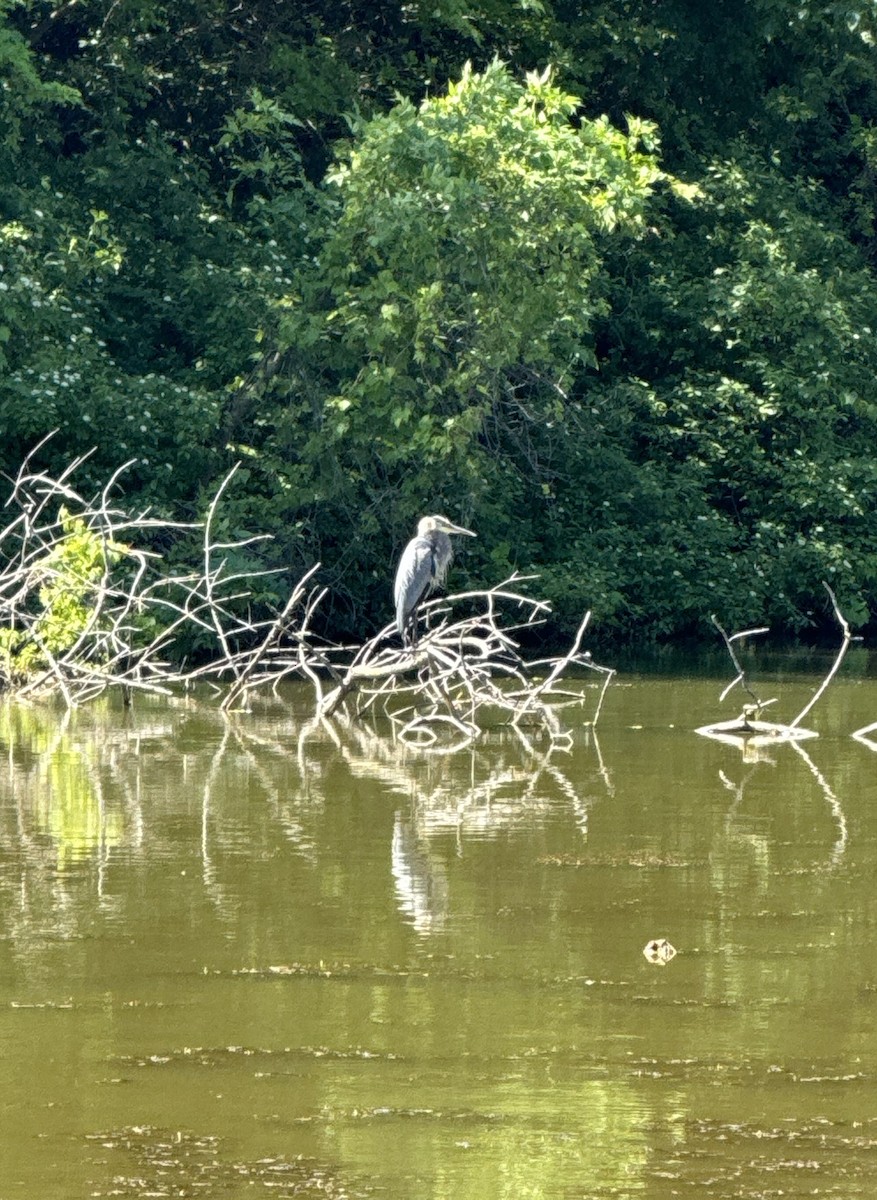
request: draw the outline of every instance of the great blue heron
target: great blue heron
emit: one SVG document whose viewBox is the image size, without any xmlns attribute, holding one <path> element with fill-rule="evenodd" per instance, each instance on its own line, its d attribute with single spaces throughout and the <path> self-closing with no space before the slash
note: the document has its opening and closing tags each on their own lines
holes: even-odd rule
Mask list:
<svg viewBox="0 0 877 1200">
<path fill-rule="evenodd" d="M 472 532 L 454 524 L 442 515 L 421 517 L 416 536 L 409 541 L 401 556 L 395 577 L 394 594 L 397 628 L 403 639 L 413 641 L 417 607 L 425 595 L 443 582 L 453 556 L 453 548 L 449 535 L 478 536 Z"/>
</svg>

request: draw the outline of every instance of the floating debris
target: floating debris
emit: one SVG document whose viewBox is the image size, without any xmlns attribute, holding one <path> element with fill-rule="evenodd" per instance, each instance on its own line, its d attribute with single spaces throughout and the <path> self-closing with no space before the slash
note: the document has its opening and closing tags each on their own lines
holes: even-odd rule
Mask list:
<svg viewBox="0 0 877 1200">
<path fill-rule="evenodd" d="M 678 952 L 666 938 L 657 938 L 648 942 L 644 948 L 643 953 L 649 962 L 660 965 L 665 965 L 673 959 Z"/>
<path fill-rule="evenodd" d="M 566 853 L 541 855 L 536 861 L 539 865 L 576 868 L 589 867 L 593 868 L 602 867 L 624 867 L 645 868 L 649 867 L 668 868 L 689 868 L 695 865 L 701 866 L 706 865 L 706 860 L 693 860 L 690 856 L 671 853 L 657 853 L 645 850 L 632 853 L 628 852 L 613 854 L 592 854 L 586 857 Z"/>
<path fill-rule="evenodd" d="M 757 720 L 748 715 L 745 711 L 739 718 L 699 727 L 695 730 L 697 734 L 733 745 L 767 746 L 785 742 L 794 742 L 813 738 L 818 736 L 817 732 L 796 726 Z"/>
</svg>

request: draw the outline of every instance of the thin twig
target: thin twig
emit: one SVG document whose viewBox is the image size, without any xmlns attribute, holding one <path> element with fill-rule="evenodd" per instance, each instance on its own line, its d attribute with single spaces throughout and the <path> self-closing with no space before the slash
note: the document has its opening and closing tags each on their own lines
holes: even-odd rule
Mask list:
<svg viewBox="0 0 877 1200">
<path fill-rule="evenodd" d="M 736 685 L 740 684 L 751 698 L 759 712 L 767 702 L 762 702 L 747 683 L 745 677 L 745 671 L 740 662 L 733 647 L 734 642 L 769 632 L 769 627 L 760 627 L 741 631 L 732 635 L 728 635 L 713 613 L 710 619 L 720 633 L 723 639 L 737 674 L 733 681 L 728 684 L 719 697 L 721 704 Z"/>
</svg>

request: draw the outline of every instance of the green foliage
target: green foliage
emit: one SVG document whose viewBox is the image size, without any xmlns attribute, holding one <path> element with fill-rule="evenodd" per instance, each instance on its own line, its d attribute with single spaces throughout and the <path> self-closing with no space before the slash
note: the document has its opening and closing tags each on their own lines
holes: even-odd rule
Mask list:
<svg viewBox="0 0 877 1200">
<path fill-rule="evenodd" d="M 191 492 L 201 477 L 205 460 L 197 453 L 207 422 L 216 420 L 218 403 L 198 387 L 149 370 L 131 375 L 111 355 L 108 340 L 114 332 L 115 315 L 104 306 L 104 293 L 116 285 L 124 251 L 107 228 L 107 214 L 95 210 L 82 233 L 57 213 L 59 198 L 49 195 L 43 201 L 47 209 L 32 209 L 30 222 L 7 223 L 0 231 L 0 353 L 5 370 L 0 380 L 0 424 L 8 432 L 1 455 L 10 472 L 34 443 L 56 429 L 60 432 L 46 458 L 50 465 L 100 445 L 90 469 L 95 485 L 129 457 L 137 460 L 134 476 L 150 491 L 157 474 L 175 475 Z"/>
<path fill-rule="evenodd" d="M 370 520 L 376 534 L 390 516 L 395 537 L 425 505 L 484 506 L 499 489 L 521 488 L 505 476 L 519 472 L 494 447 L 517 437 L 517 424 L 561 426 L 564 407 L 562 376 L 593 360 L 592 321 L 602 307 L 600 237 L 642 232 L 647 198 L 664 176 L 655 160 L 655 130 L 632 119 L 624 134 L 606 122 L 577 120 L 578 102 L 554 85 L 549 71 L 520 83 L 498 62 L 482 73 L 466 70 L 458 83 L 418 108 L 403 99 L 388 113 L 358 125 L 355 147 L 331 177 L 342 203 L 300 302 L 279 308 L 279 349 L 298 357 L 297 377 L 277 418 L 272 448 L 287 486 L 318 501 L 320 529 L 327 532 L 341 520 Z M 388 488 L 399 499 L 393 514 L 379 512 Z"/>
<path fill-rule="evenodd" d="M 27 123 L 39 119 L 39 109 L 54 104 L 76 105 L 81 101 L 78 92 L 72 87 L 42 78 L 25 39 L 7 23 L 7 16 L 17 5 L 14 0 L 1 0 L 0 5 L 0 76 L 4 83 L 0 89 L 0 161 L 5 157 L 8 165 L 10 153 L 20 148 Z"/>
<path fill-rule="evenodd" d="M 273 532 L 278 540 L 252 557 L 299 572 L 319 556 L 335 598 L 335 633 L 385 620 L 391 563 L 420 512 L 444 509 L 482 535 L 455 570 L 491 580 L 514 568 L 537 569 L 564 625 L 591 606 L 603 629 L 633 637 L 704 631 L 714 610 L 726 626 L 763 621 L 801 631 L 824 616 L 821 579 L 831 581 L 848 616 L 864 624 L 877 607 L 874 362 L 877 124 L 877 23 L 869 6 L 600 1 L 583 7 L 556 0 L 485 0 L 392 6 L 303 0 L 302 4 L 83 0 L 0 0 L 0 468 L 12 473 L 33 443 L 56 430 L 40 457 L 50 470 L 95 447 L 82 476 L 96 488 L 125 460 L 127 503 L 193 513 L 235 457 L 247 460 L 226 516 L 233 534 Z"/>
<path fill-rule="evenodd" d="M 95 618 L 95 604 L 99 587 L 109 568 L 125 551 L 124 546 L 108 546 L 98 532 L 88 527 L 84 520 L 62 507 L 57 518 L 62 531 L 57 542 L 31 569 L 28 580 L 29 588 L 35 589 L 34 612 L 28 613 L 25 626 L 0 629 L 0 671 L 6 678 L 19 680 L 49 668 L 51 662 L 73 648 Z"/>
<path fill-rule="evenodd" d="M 481 76 L 468 69 L 446 96 L 424 102 L 419 110 L 406 101 L 360 127 L 356 150 L 331 179 L 342 189 L 343 209 L 321 263 L 333 286 L 335 305 L 326 318 L 330 335 L 374 362 L 421 376 L 427 393 L 434 387 L 453 392 L 464 401 L 496 395 L 499 377 L 511 367 L 551 368 L 588 355 L 588 330 L 595 306 L 594 281 L 600 262 L 593 242 L 595 231 L 642 227 L 644 203 L 661 174 L 653 156 L 654 130 L 633 120 L 626 135 L 602 120 L 571 124 L 579 101 L 556 88 L 548 74 L 528 76 L 523 88 L 504 67 L 495 62 Z M 411 416 L 400 408 L 394 413 L 404 436 Z"/>
<path fill-rule="evenodd" d="M 626 261 L 630 279 L 615 301 L 623 312 L 607 335 L 625 348 L 606 375 L 627 376 L 627 384 L 612 383 L 606 401 L 630 406 L 630 426 L 649 446 L 629 449 L 643 458 L 642 469 L 660 473 L 664 495 L 684 500 L 682 522 L 662 520 L 649 539 L 674 569 L 670 578 L 653 563 L 648 578 L 661 581 L 651 603 L 658 630 L 705 620 L 712 602 L 731 623 L 766 619 L 790 630 L 814 623 L 821 579 L 832 582 L 849 614 L 864 622 L 874 601 L 877 542 L 873 530 L 875 470 L 872 453 L 877 427 L 872 383 L 877 365 L 872 330 L 877 292 L 873 278 L 841 234 L 818 186 L 785 182 L 751 157 L 713 165 L 703 183 L 703 203 L 678 215 L 677 228 L 646 261 Z M 621 588 L 628 598 L 639 589 Z"/>
</svg>

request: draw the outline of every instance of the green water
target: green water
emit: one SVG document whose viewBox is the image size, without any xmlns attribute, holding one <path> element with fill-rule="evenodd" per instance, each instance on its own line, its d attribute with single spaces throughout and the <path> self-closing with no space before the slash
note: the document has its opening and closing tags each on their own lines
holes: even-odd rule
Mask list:
<svg viewBox="0 0 877 1200">
<path fill-rule="evenodd" d="M 608 692 L 597 740 L 579 728 L 571 753 L 550 755 L 498 730 L 472 751 L 437 757 L 400 750 L 380 729 L 337 726 L 304 734 L 306 693 L 227 725 L 202 707 L 147 702 L 128 715 L 110 706 L 80 712 L 67 721 L 39 709 L 0 708 L 0 1200 L 64 1200 L 83 1197 L 385 1197 L 389 1200 L 519 1200 L 531 1197 L 874 1197 L 877 1186 L 877 754 L 848 735 L 877 717 L 877 683 L 863 669 L 838 678 L 809 720 L 819 739 L 750 753 L 696 736 L 696 725 L 734 715 L 734 704 L 717 707 L 721 680 L 626 676 Z M 780 677 L 763 689 L 782 698 L 771 714 L 790 719 L 819 680 L 817 674 Z M 642 949 L 661 936 L 678 951 L 666 966 L 648 962 Z"/>
</svg>

